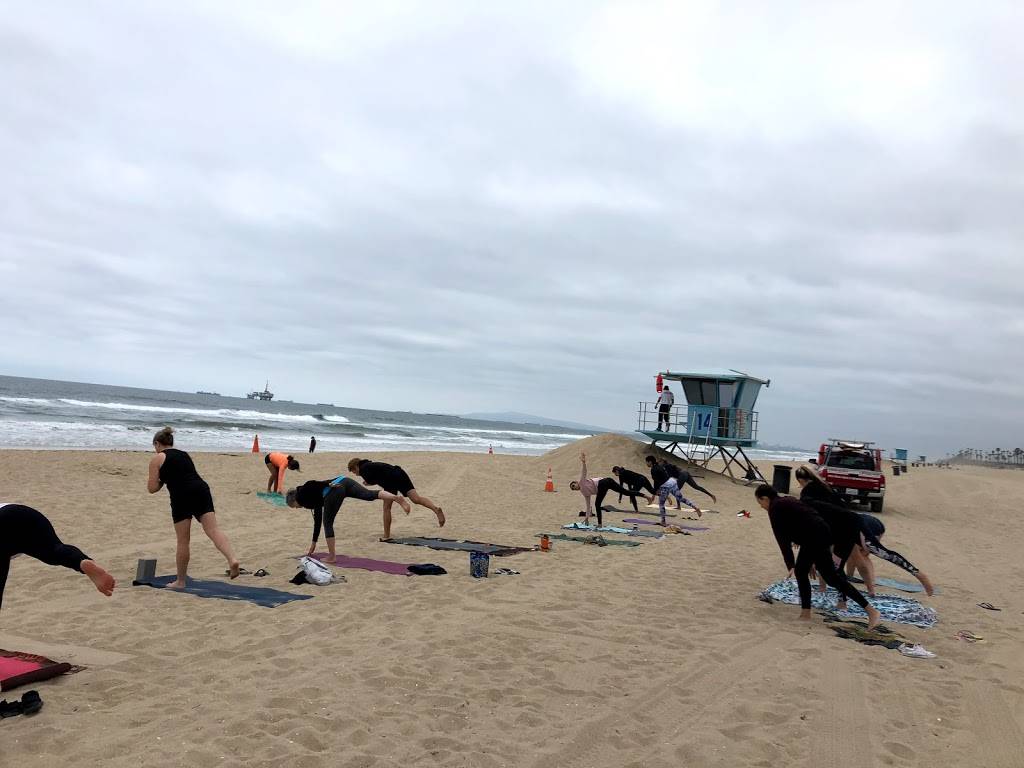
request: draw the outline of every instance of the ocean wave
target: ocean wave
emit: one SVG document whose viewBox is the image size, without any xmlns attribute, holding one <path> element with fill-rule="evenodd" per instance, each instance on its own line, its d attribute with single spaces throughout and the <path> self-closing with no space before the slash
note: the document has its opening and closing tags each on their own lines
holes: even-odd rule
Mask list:
<svg viewBox="0 0 1024 768">
<path fill-rule="evenodd" d="M 29 404 L 52 406 L 62 408 L 100 409 L 104 411 L 115 411 L 127 413 L 175 414 L 220 419 L 224 421 L 232 421 L 247 420 L 261 422 L 272 422 L 316 424 L 319 420 L 311 414 L 293 414 L 242 409 L 224 409 L 188 408 L 160 405 L 86 401 L 69 398 L 62 398 L 55 400 L 45 400 L 30 398 L 2 398 L 9 401 L 22 402 Z"/>
<path fill-rule="evenodd" d="M 346 424 L 351 423 L 349 419 L 343 416 L 330 414 L 317 414 L 315 418 L 328 423 L 339 424 Z"/>
</svg>

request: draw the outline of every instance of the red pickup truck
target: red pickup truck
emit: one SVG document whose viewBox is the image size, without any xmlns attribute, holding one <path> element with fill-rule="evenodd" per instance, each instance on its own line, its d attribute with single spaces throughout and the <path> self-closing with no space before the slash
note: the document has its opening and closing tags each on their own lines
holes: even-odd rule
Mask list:
<svg viewBox="0 0 1024 768">
<path fill-rule="evenodd" d="M 878 513 L 882 511 L 885 492 L 885 478 L 882 468 L 881 449 L 871 447 L 875 444 L 867 442 L 831 439 L 828 443 L 821 444 L 818 456 L 818 470 L 823 479 L 848 501 L 870 505 L 871 512 Z"/>
</svg>

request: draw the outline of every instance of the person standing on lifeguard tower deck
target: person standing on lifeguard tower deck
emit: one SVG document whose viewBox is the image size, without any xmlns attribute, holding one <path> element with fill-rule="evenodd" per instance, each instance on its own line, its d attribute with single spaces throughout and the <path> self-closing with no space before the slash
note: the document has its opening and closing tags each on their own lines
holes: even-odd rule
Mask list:
<svg viewBox="0 0 1024 768">
<path fill-rule="evenodd" d="M 670 418 L 670 412 L 674 402 L 674 396 L 667 384 L 665 384 L 656 402 L 658 406 L 658 420 L 657 431 L 662 431 L 662 423 L 664 420 L 665 428 L 664 432 L 668 430 Z"/>
</svg>

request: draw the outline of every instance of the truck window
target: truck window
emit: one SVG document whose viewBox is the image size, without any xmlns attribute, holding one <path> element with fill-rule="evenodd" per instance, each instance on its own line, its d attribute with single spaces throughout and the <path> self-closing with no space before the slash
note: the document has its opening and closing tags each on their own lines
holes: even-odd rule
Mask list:
<svg viewBox="0 0 1024 768">
<path fill-rule="evenodd" d="M 870 454 L 866 453 L 847 451 L 834 451 L 829 454 L 827 462 L 827 466 L 843 469 L 875 471 L 875 466 L 874 459 Z"/>
</svg>

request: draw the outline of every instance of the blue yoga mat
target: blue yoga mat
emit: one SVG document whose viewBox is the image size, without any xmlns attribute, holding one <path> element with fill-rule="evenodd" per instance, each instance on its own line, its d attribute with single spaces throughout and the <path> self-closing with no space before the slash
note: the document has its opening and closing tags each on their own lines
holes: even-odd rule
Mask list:
<svg viewBox="0 0 1024 768">
<path fill-rule="evenodd" d="M 259 499 L 278 507 L 287 507 L 286 499 L 282 494 L 274 493 L 261 492 L 257 491 L 256 494 Z"/>
<path fill-rule="evenodd" d="M 203 580 L 189 578 L 185 589 L 177 591 L 203 598 L 209 598 L 249 602 L 262 607 L 274 608 L 290 602 L 311 599 L 312 595 L 299 595 L 270 588 L 246 586 L 219 581 Z M 133 586 L 148 586 L 163 590 L 176 576 L 159 576 L 148 582 L 133 582 Z"/>
<path fill-rule="evenodd" d="M 921 593 L 925 591 L 924 587 L 918 582 L 904 582 L 897 580 L 884 577 L 874 579 L 876 586 L 884 586 L 910 593 Z M 863 580 L 856 576 L 848 578 L 852 583 L 863 583 Z M 934 593 L 938 594 L 940 590 L 936 589 Z"/>
</svg>

